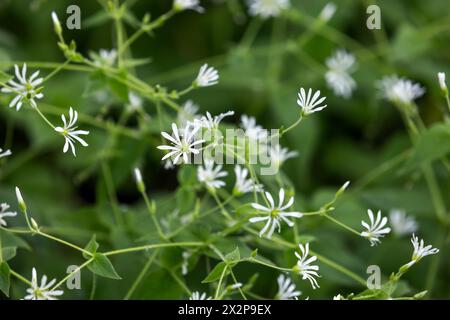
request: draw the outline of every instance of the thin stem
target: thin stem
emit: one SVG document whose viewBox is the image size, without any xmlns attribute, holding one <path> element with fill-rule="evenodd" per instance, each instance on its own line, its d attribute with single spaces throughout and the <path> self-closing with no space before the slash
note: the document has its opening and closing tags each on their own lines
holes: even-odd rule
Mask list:
<svg viewBox="0 0 450 320">
<path fill-rule="evenodd" d="M 71 60 L 69 59 L 68 59 L 62 64 L 61 64 L 49 74 L 44 78 L 43 82 L 45 82 L 52 78 L 54 76 L 62 70 L 69 64 Z"/>
<path fill-rule="evenodd" d="M 324 217 L 330 220 L 338 225 L 351 232 L 355 234 L 359 237 L 361 236 L 359 232 L 343 223 L 330 216 L 327 214 L 323 214 Z"/>
<path fill-rule="evenodd" d="M 146 274 L 153 263 L 158 253 L 158 250 L 155 250 L 149 258 L 141 271 L 138 276 L 135 280 L 124 298 L 124 300 L 129 300 L 143 279 L 145 275 Z"/>
<path fill-rule="evenodd" d="M 167 239 L 166 235 L 164 233 L 156 216 L 156 212 L 152 209 L 150 201 L 145 191 L 141 193 L 145 201 L 147 209 L 156 228 L 159 236 L 162 239 L 160 240 L 166 241 Z"/>
<path fill-rule="evenodd" d="M 33 286 L 32 285 L 31 281 L 27 280 L 27 279 L 16 272 L 14 270 L 10 269 L 10 274 L 12 275 L 29 286 Z"/>
<path fill-rule="evenodd" d="M 55 127 L 47 118 L 40 110 L 37 106 L 36 108 L 33 107 L 34 111 L 35 109 L 36 111 L 43 120 L 54 130 L 55 130 Z"/>
<path fill-rule="evenodd" d="M 92 253 L 78 246 L 66 241 L 56 237 L 50 235 L 39 230 L 37 230 L 36 233 L 37 234 L 47 238 L 65 245 L 81 252 L 89 256 L 92 256 Z"/>
<path fill-rule="evenodd" d="M 128 253 L 141 251 L 159 248 L 174 247 L 198 247 L 205 246 L 205 244 L 201 242 L 175 242 L 173 243 L 168 243 L 152 244 L 134 247 L 127 248 L 123 249 L 115 250 L 104 253 L 105 256 L 117 255 L 118 254 Z"/>
<path fill-rule="evenodd" d="M 51 291 L 55 290 L 63 284 L 75 274 L 82 270 L 85 267 L 93 261 L 93 258 L 91 258 L 84 263 L 69 274 L 65 277 L 52 288 Z"/>
<path fill-rule="evenodd" d="M 225 275 L 227 271 L 228 265 L 226 265 L 221 274 L 217 288 L 215 294 L 215 298 L 213 299 L 218 300 L 220 292 L 220 289 Z"/>
</svg>

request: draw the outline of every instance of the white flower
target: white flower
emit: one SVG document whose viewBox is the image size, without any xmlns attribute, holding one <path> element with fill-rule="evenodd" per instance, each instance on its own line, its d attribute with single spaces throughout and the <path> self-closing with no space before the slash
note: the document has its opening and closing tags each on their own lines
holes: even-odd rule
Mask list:
<svg viewBox="0 0 450 320">
<path fill-rule="evenodd" d="M 267 130 L 266 130 L 261 126 L 256 124 L 256 120 L 254 117 L 250 117 L 246 115 L 242 115 L 241 118 L 241 127 L 245 130 L 245 134 L 250 140 L 254 141 L 258 141 L 263 140 L 267 138 Z"/>
<path fill-rule="evenodd" d="M 437 254 L 440 250 L 431 246 L 433 245 L 427 245 L 425 246 L 423 238 L 419 241 L 418 237 L 413 234 L 411 240 L 414 249 L 413 254 L 411 260 L 407 265 L 409 267 L 414 264 L 421 260 L 425 256 Z"/>
<path fill-rule="evenodd" d="M 378 84 L 379 88 L 386 99 L 394 103 L 410 104 L 416 99 L 420 97 L 425 93 L 425 89 L 418 84 L 419 83 L 414 83 L 410 80 L 404 78 L 400 78 L 395 75 L 393 76 L 384 77 Z"/>
<path fill-rule="evenodd" d="M 215 85 L 219 83 L 219 75 L 217 70 L 213 67 L 209 67 L 208 64 L 204 64 L 200 69 L 197 77 L 195 81 L 194 82 L 194 86 L 205 87 L 211 86 Z"/>
<path fill-rule="evenodd" d="M 249 10 L 250 15 L 255 16 L 259 16 L 262 18 L 266 18 L 278 16 L 283 10 L 287 9 L 290 5 L 289 0 L 248 0 Z"/>
<path fill-rule="evenodd" d="M 285 277 L 282 273 L 277 279 L 279 289 L 276 298 L 279 300 L 289 300 L 293 299 L 297 300 L 299 298 L 297 297 L 301 295 L 301 292 L 296 290 L 296 286 L 295 285 L 289 277 Z"/>
<path fill-rule="evenodd" d="M 270 155 L 271 161 L 278 168 L 288 159 L 298 156 L 298 152 L 294 151 L 290 151 L 286 148 L 282 148 L 280 144 L 271 147 Z"/>
<path fill-rule="evenodd" d="M 446 74 L 443 72 L 439 72 L 438 75 L 439 84 L 442 91 L 446 92 L 448 91 L 446 83 Z"/>
<path fill-rule="evenodd" d="M 15 212 L 6 211 L 11 207 L 6 203 L 1 203 L 0 206 L 0 226 L 5 227 L 7 226 L 7 222 L 3 219 L 6 217 L 14 217 L 18 214 Z"/>
<path fill-rule="evenodd" d="M 317 272 L 319 270 L 319 266 L 315 265 L 311 265 L 311 263 L 317 260 L 317 256 L 311 256 L 308 260 L 309 250 L 309 243 L 306 243 L 305 246 L 299 243 L 299 246 L 301 253 L 295 252 L 295 254 L 298 260 L 296 265 L 293 270 L 301 275 L 303 280 L 309 280 L 311 284 L 313 289 L 320 288 L 315 277 L 320 277 Z"/>
<path fill-rule="evenodd" d="M 346 300 L 348 299 L 344 299 L 346 298 L 340 294 L 339 294 L 335 296 L 334 295 L 333 300 Z"/>
<path fill-rule="evenodd" d="M 204 142 L 204 140 L 195 140 L 195 136 L 199 129 L 199 126 L 193 125 L 190 123 L 187 124 L 182 133 L 178 129 L 177 125 L 173 122 L 172 125 L 173 137 L 164 131 L 160 134 L 173 145 L 161 145 L 156 148 L 163 150 L 171 150 L 161 160 L 165 160 L 172 157 L 172 163 L 176 165 L 181 158 L 184 163 L 189 163 L 189 154 L 199 154 L 199 150 L 194 147 Z"/>
<path fill-rule="evenodd" d="M 183 251 L 182 256 L 183 260 L 181 268 L 182 268 L 182 275 L 186 275 L 188 274 L 189 260 L 188 260 L 191 255 L 188 251 Z"/>
<path fill-rule="evenodd" d="M 15 191 L 17 200 L 20 208 L 23 212 L 26 212 L 27 208 L 26 204 L 22 196 L 20 189 L 17 187 L 15 187 Z"/>
<path fill-rule="evenodd" d="M 322 10 L 319 16 L 320 19 L 324 21 L 328 21 L 332 18 L 336 11 L 337 7 L 334 3 L 330 2 L 326 4 Z"/>
<path fill-rule="evenodd" d="M 0 158 L 10 156 L 12 154 L 10 150 L 5 150 L 3 153 L 3 149 L 0 148 Z"/>
<path fill-rule="evenodd" d="M 63 290 L 51 290 L 51 288 L 56 282 L 56 278 L 47 283 L 47 276 L 43 275 L 41 280 L 41 284 L 39 286 L 38 282 L 36 270 L 37 269 L 33 268 L 32 273 L 31 287 L 26 290 L 28 295 L 23 298 L 26 300 L 57 300 L 56 296 L 57 297 L 63 294 Z"/>
<path fill-rule="evenodd" d="M 211 296 L 207 296 L 207 294 L 205 293 L 201 293 L 197 291 L 196 291 L 192 293 L 191 297 L 189 297 L 189 300 L 211 300 L 212 298 Z"/>
<path fill-rule="evenodd" d="M 370 225 L 364 221 L 361 222 L 363 226 L 368 230 L 361 232 L 361 236 L 367 238 L 370 242 L 372 247 L 373 246 L 381 242 L 379 238 L 383 237 L 392 230 L 388 227 L 384 228 L 388 221 L 387 217 L 382 217 L 380 209 L 378 212 L 375 220 L 372 210 L 368 209 L 368 213 L 370 221 Z"/>
<path fill-rule="evenodd" d="M 187 100 L 183 105 L 178 114 L 178 124 L 182 127 L 187 126 L 185 125 L 189 122 L 193 122 L 198 118 L 197 113 L 199 109 L 198 105 L 197 105 L 191 100 Z"/>
<path fill-rule="evenodd" d="M 204 12 L 204 9 L 198 4 L 200 3 L 199 0 L 175 0 L 173 6 L 173 8 L 177 11 L 181 11 L 191 9 L 196 11 L 200 13 Z"/>
<path fill-rule="evenodd" d="M 325 101 L 326 97 L 320 97 L 320 90 L 316 91 L 312 97 L 312 91 L 311 87 L 306 95 L 304 88 L 300 88 L 300 90 L 298 94 L 298 98 L 297 103 L 302 109 L 302 113 L 305 115 L 308 115 L 322 110 L 328 106 L 326 105 L 320 105 Z"/>
<path fill-rule="evenodd" d="M 87 147 L 88 145 L 85 140 L 79 137 L 79 135 L 88 135 L 90 131 L 81 130 L 77 130 L 76 123 L 78 119 L 78 112 L 74 111 L 72 107 L 70 107 L 69 112 L 69 119 L 67 122 L 64 114 L 60 116 L 64 125 L 63 127 L 55 127 L 55 131 L 63 135 L 65 139 L 65 143 L 63 148 L 63 152 L 66 153 L 70 147 L 72 152 L 74 156 L 76 156 L 75 147 L 74 141 L 78 141 L 82 146 Z"/>
<path fill-rule="evenodd" d="M 291 197 L 288 202 L 284 205 L 285 196 L 285 192 L 282 187 L 279 192 L 279 201 L 278 206 L 276 206 L 272 196 L 269 192 L 264 192 L 269 204 L 268 208 L 257 203 L 252 203 L 251 206 L 255 209 L 264 213 L 266 215 L 258 217 L 254 217 L 248 220 L 252 223 L 263 221 L 267 221 L 265 225 L 259 234 L 260 237 L 267 232 L 267 237 L 270 238 L 274 232 L 275 228 L 278 228 L 279 233 L 281 228 L 280 220 L 284 221 L 289 227 L 293 227 L 294 223 L 288 219 L 289 217 L 296 218 L 301 218 L 303 215 L 299 212 L 285 212 L 285 210 L 291 207 L 294 203 L 294 197 Z"/>
<path fill-rule="evenodd" d="M 241 195 L 246 193 L 255 191 L 257 192 L 261 192 L 262 190 L 262 185 L 258 184 L 255 184 L 251 178 L 247 178 L 249 172 L 247 168 L 244 168 L 239 165 L 236 165 L 234 170 L 235 172 L 236 178 L 236 182 L 233 191 L 234 194 Z"/>
<path fill-rule="evenodd" d="M 132 112 L 133 112 L 141 108 L 143 104 L 143 101 L 141 97 L 134 92 L 130 91 L 128 95 L 128 99 L 129 103 L 127 106 L 129 111 Z"/>
<path fill-rule="evenodd" d="M 341 49 L 336 51 L 334 55 L 330 57 L 326 60 L 326 64 L 328 68 L 325 76 L 328 86 L 334 91 L 335 95 L 340 96 L 345 98 L 349 98 L 356 86 L 356 82 L 354 80 L 350 75 L 356 60 L 354 56 L 344 50 Z"/>
<path fill-rule="evenodd" d="M 54 29 L 56 33 L 56 34 L 60 35 L 62 31 L 62 28 L 59 19 L 57 15 L 54 11 L 52 11 L 51 16 L 54 25 Z"/>
<path fill-rule="evenodd" d="M 103 66 L 110 67 L 114 66 L 116 60 L 118 56 L 117 51 L 114 49 L 109 50 L 105 49 L 101 49 L 98 54 L 96 53 L 91 53 L 91 56 L 94 61 L 94 64 L 98 66 Z"/>
<path fill-rule="evenodd" d="M 399 236 L 402 236 L 407 234 L 411 234 L 417 231 L 418 225 L 415 219 L 411 216 L 407 216 L 404 210 L 394 209 L 390 211 L 389 218 L 390 224 L 392 228 L 393 233 Z"/>
<path fill-rule="evenodd" d="M 193 122 L 196 123 L 202 127 L 207 129 L 210 130 L 218 129 L 220 123 L 225 117 L 234 115 L 234 111 L 229 111 L 225 113 L 222 113 L 217 116 L 212 117 L 212 115 L 208 112 L 206 112 L 206 116 L 203 116 L 199 119 L 197 119 Z"/>
<path fill-rule="evenodd" d="M 208 187 L 213 189 L 217 189 L 222 187 L 226 185 L 224 181 L 218 179 L 227 176 L 227 172 L 222 171 L 222 164 L 215 167 L 214 160 L 210 159 L 204 159 L 204 165 L 198 167 L 197 172 L 197 177 L 199 181 L 203 183 Z"/>
<path fill-rule="evenodd" d="M 0 92 L 7 93 L 12 93 L 17 94 L 8 106 L 11 108 L 15 107 L 18 112 L 21 108 L 24 102 L 29 102 L 32 107 L 36 108 L 37 106 L 35 99 L 42 99 L 44 96 L 42 92 L 41 93 L 42 88 L 36 88 L 43 82 L 44 78 L 38 78 L 40 71 L 37 71 L 32 74 L 28 80 L 27 78 L 27 65 L 24 63 L 21 72 L 19 70 L 19 66 L 14 64 L 15 74 L 17 79 L 19 83 L 13 80 L 11 80 L 7 83 L 8 87 L 3 87 Z"/>
</svg>

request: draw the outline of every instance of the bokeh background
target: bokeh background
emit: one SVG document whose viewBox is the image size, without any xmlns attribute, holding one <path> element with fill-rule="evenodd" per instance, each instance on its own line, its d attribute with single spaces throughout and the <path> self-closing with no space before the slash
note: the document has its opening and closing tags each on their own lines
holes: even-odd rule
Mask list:
<svg viewBox="0 0 450 320">
<path fill-rule="evenodd" d="M 327 25 L 315 31 L 312 23 L 327 1 L 294 1 L 288 17 L 265 20 L 249 49 L 243 40 L 252 22 L 243 1 L 203 1 L 205 14 L 188 11 L 178 15 L 152 34 L 143 36 L 132 46 L 134 59 L 150 59 L 136 69 L 136 74 L 149 84 L 181 89 L 190 84 L 201 64 L 207 62 L 220 70 L 220 85 L 188 94 L 201 108 L 214 114 L 232 109 L 237 114 L 228 121 L 238 123 L 241 114 L 252 115 L 267 129 L 292 124 L 297 116 L 296 96 L 300 86 L 320 89 L 327 98 L 328 109 L 305 121 L 283 138 L 282 144 L 300 153 L 298 158 L 289 160 L 284 167 L 284 177 L 296 190 L 296 207 L 300 210 L 315 210 L 330 198 L 338 187 L 350 179 L 352 187 L 336 207 L 336 217 L 359 230 L 367 208 L 380 209 L 386 214 L 393 208 L 403 209 L 418 220 L 420 236 L 441 249 L 439 255 L 425 259 L 408 274 L 400 286 L 402 293 L 430 290 L 429 298 L 450 299 L 450 266 L 448 230 L 438 224 L 428 190 L 419 169 L 421 162 L 412 162 L 403 154 L 412 147 L 399 113 L 391 104 L 381 99 L 374 84 L 381 77 L 395 73 L 421 83 L 428 91 L 418 102 L 420 113 L 428 127 L 443 119 L 441 110 L 446 106 L 437 82 L 437 71 L 450 72 L 450 3 L 446 0 L 393 0 L 377 1 L 381 9 L 382 30 L 368 30 L 366 8 L 375 1 L 336 1 L 337 12 Z M 40 105 L 49 118 L 58 122 L 59 115 L 73 105 L 82 115 L 83 128 L 90 129 L 89 148 L 78 148 L 77 158 L 62 153 L 63 141 L 26 107 L 19 112 L 8 108 L 9 96 L 0 95 L 0 145 L 13 150 L 13 156 L 0 161 L 0 201 L 15 205 L 14 186 L 19 185 L 34 218 L 48 230 L 83 246 L 94 232 L 103 249 L 125 247 L 152 241 L 156 234 L 132 178 L 132 168 L 142 166 L 150 196 L 157 201 L 159 218 L 178 220 L 177 214 L 191 210 L 195 199 L 192 175 L 164 170 L 160 162 L 161 154 L 155 147 L 159 142 L 154 105 L 147 103 L 144 109 L 152 116 L 147 133 L 134 138 L 136 123 L 132 116 L 126 125 L 131 131 L 114 134 L 108 123 L 116 121 L 126 101 L 127 89 L 98 75 L 67 70 L 54 77 L 45 87 L 45 97 Z M 0 0 L 0 70 L 9 71 L 13 61 L 28 61 L 32 70 L 34 62 L 64 63 L 50 19 L 50 11 L 56 11 L 63 22 L 67 6 L 74 3 L 81 7 L 82 30 L 64 30 L 65 39 L 74 39 L 83 54 L 116 46 L 113 25 L 97 1 L 35 0 Z M 409 238 L 386 237 L 380 246 L 370 247 L 367 242 L 320 218 L 303 218 L 299 224 L 300 233 L 311 238 L 315 250 L 365 277 L 367 265 L 379 265 L 385 277 L 409 260 L 412 250 Z M 16 271 L 30 278 L 33 265 L 42 273 L 60 279 L 69 265 L 80 263 L 80 255 L 39 237 L 12 238 L 8 240 L 20 248 L 11 264 Z M 132 298 L 141 299 L 186 298 L 186 294 L 170 275 L 171 268 L 181 262 L 181 250 L 163 250 Z M 350 100 L 337 97 L 325 85 L 325 59 L 341 47 L 356 55 L 357 67 L 354 76 L 358 86 Z M 113 257 L 113 262 L 123 280 L 98 279 L 94 298 L 102 299 L 123 297 L 147 259 L 147 253 Z M 338 293 L 347 294 L 364 290 L 356 282 L 321 264 L 320 290 L 312 291 L 308 283 L 294 278 L 304 297 L 329 299 Z M 260 275 L 253 290 L 264 297 L 273 297 L 277 289 L 275 272 L 255 265 L 244 264 L 237 267 L 239 278 L 245 281 L 256 272 Z M 170 9 L 172 1 L 131 1 L 126 32 L 131 35 L 145 11 L 156 17 Z M 192 290 L 209 291 L 208 286 L 199 284 L 206 274 L 203 256 L 193 266 L 185 281 Z M 446 204 L 450 208 L 450 172 L 440 161 L 432 161 Z M 90 298 L 93 276 L 85 270 L 82 274 L 82 290 L 66 290 L 65 298 Z M 429 145 L 432 160 L 448 157 L 450 136 Z M 267 251 L 266 255 L 282 266 L 294 263 L 292 251 L 274 253 Z M 104 158 L 110 170 L 109 178 L 115 189 L 112 201 L 105 184 Z M 15 280 L 12 287 L 12 298 L 22 298 L 25 287 Z M 111 213 L 115 205 L 125 222 L 118 226 Z M 38 64 L 44 75 L 53 70 Z M 235 239 L 223 245 L 233 248 Z M 21 225 L 18 218 L 11 225 Z"/>
</svg>

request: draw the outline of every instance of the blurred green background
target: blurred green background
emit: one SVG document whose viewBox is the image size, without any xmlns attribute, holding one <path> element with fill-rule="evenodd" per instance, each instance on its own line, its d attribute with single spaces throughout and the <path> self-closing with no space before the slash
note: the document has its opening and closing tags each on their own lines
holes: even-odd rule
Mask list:
<svg viewBox="0 0 450 320">
<path fill-rule="evenodd" d="M 377 1 L 381 9 L 382 30 L 368 30 L 366 9 L 373 1 L 336 1 L 337 12 L 327 25 L 314 31 L 312 22 L 328 1 L 292 1 L 292 7 L 285 17 L 264 21 L 251 48 L 246 48 L 242 40 L 252 22 L 242 1 L 203 1 L 205 14 L 188 11 L 177 15 L 152 34 L 143 36 L 132 46 L 133 58 L 151 58 L 150 62 L 136 68 L 136 74 L 148 84 L 180 89 L 190 84 L 201 64 L 207 62 L 218 69 L 221 77 L 219 85 L 192 93 L 188 97 L 200 105 L 202 112 L 209 111 L 214 114 L 232 109 L 237 113 L 230 121 L 238 123 L 241 114 L 253 115 L 264 128 L 275 128 L 295 122 L 298 112 L 296 101 L 300 86 L 320 89 L 327 98 L 328 109 L 304 122 L 284 137 L 281 144 L 301 153 L 298 158 L 289 160 L 284 167 L 284 179 L 295 187 L 297 210 L 315 210 L 330 198 L 338 187 L 348 180 L 352 181 L 351 189 L 336 207 L 336 217 L 359 230 L 367 208 L 380 209 L 386 214 L 393 208 L 402 208 L 420 223 L 419 235 L 442 250 L 439 255 L 425 259 L 406 276 L 400 288 L 406 293 L 429 289 L 431 298 L 450 299 L 450 266 L 448 229 L 441 227 L 436 218 L 430 196 L 419 170 L 422 162 L 448 156 L 450 137 L 419 152 L 419 160 L 413 161 L 403 155 L 412 147 L 399 113 L 391 104 L 381 99 L 375 87 L 376 80 L 395 73 L 421 83 L 428 91 L 418 102 L 421 116 L 428 127 L 441 120 L 445 102 L 439 90 L 436 72 L 450 72 L 450 5 L 447 0 Z M 14 186 L 20 186 L 32 215 L 50 231 L 83 246 L 94 232 L 103 249 L 118 248 L 151 242 L 155 238 L 154 229 L 132 179 L 132 170 L 137 164 L 142 167 L 150 196 L 157 200 L 159 217 L 177 219 L 176 209 L 182 213 L 191 210 L 195 200 L 189 168 L 181 172 L 164 170 L 160 162 L 158 121 L 153 104 L 146 103 L 145 110 L 152 116 L 147 133 L 138 139 L 126 134 L 117 134 L 116 144 L 110 145 L 112 133 L 108 123 L 116 120 L 126 98 L 126 89 L 104 79 L 83 72 L 63 71 L 45 85 L 45 97 L 40 104 L 43 111 L 59 124 L 59 115 L 73 105 L 82 115 L 83 129 L 89 128 L 89 148 L 78 148 L 77 158 L 62 153 L 63 140 L 49 130 L 36 114 L 25 108 L 18 112 L 7 107 L 10 97 L 0 94 L 0 147 L 12 148 L 13 156 L 0 161 L 0 201 L 16 206 Z M 10 71 L 11 61 L 64 62 L 50 18 L 51 11 L 56 11 L 64 23 L 66 7 L 75 2 L 63 0 L 0 0 L 0 70 Z M 385 277 L 409 260 L 412 250 L 409 238 L 386 237 L 381 245 L 372 247 L 365 241 L 319 218 L 303 218 L 299 224 L 300 233 L 314 237 L 314 250 L 342 264 L 365 278 L 367 265 L 379 264 Z M 62 278 L 68 265 L 81 263 L 77 253 L 38 237 L 10 238 L 20 249 L 10 265 L 18 272 L 30 278 L 32 266 L 52 277 Z M 82 30 L 64 30 L 65 39 L 74 39 L 83 54 L 116 46 L 113 25 L 97 1 L 76 1 L 82 10 Z M 168 270 L 181 262 L 181 249 L 163 250 L 132 298 L 141 299 L 187 298 Z M 354 75 L 358 86 L 351 99 L 336 98 L 324 83 L 325 59 L 339 48 L 344 48 L 356 56 L 358 66 Z M 123 280 L 98 279 L 95 299 L 122 298 L 147 260 L 147 254 L 132 254 L 114 257 L 113 262 Z M 363 291 L 356 282 L 321 264 L 320 290 L 312 291 L 308 283 L 294 277 L 304 297 L 330 299 L 333 295 Z M 244 264 L 237 267 L 237 273 L 244 283 L 254 272 L 260 273 L 254 291 L 267 298 L 276 294 L 276 272 L 254 265 Z M 145 11 L 156 17 L 170 9 L 172 1 L 131 1 L 126 31 L 130 36 Z M 205 258 L 201 256 L 185 281 L 192 290 L 210 291 L 201 281 L 205 276 Z M 433 161 L 434 167 L 446 204 L 450 207 L 450 185 L 449 172 L 440 161 Z M 89 298 L 93 276 L 85 270 L 82 274 L 82 290 L 66 290 L 65 298 Z M 293 252 L 260 251 L 280 265 L 294 264 Z M 105 186 L 103 159 L 105 152 L 116 196 L 111 199 Z M 12 298 L 22 298 L 25 289 L 21 283 L 13 281 Z M 114 222 L 112 213 L 114 205 L 126 222 L 121 226 Z M 238 239 L 231 238 L 222 246 L 232 249 Z M 134 130 L 137 121 L 131 117 L 126 126 Z M 384 163 L 393 164 L 389 170 L 379 173 Z M 209 221 L 195 228 L 213 229 Z M 52 71 L 39 66 L 43 75 Z M 270 176 L 265 182 L 270 186 L 272 182 Z M 17 218 L 11 225 L 21 224 Z"/>
</svg>

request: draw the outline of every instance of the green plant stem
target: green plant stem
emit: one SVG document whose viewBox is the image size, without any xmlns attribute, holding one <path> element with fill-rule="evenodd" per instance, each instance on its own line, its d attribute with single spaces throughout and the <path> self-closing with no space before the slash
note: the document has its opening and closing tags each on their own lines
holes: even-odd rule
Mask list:
<svg viewBox="0 0 450 320">
<path fill-rule="evenodd" d="M 215 298 L 213 299 L 218 300 L 220 293 L 220 288 L 221 288 L 224 277 L 227 271 L 228 265 L 226 265 L 221 274 L 218 284 L 217 289 L 216 287 Z"/>
<path fill-rule="evenodd" d="M 332 217 L 327 214 L 323 214 L 323 216 L 336 224 L 351 232 L 355 234 L 359 237 L 362 235 L 359 232 L 343 223 Z"/>
<path fill-rule="evenodd" d="M 32 285 L 31 281 L 27 280 L 27 279 L 16 272 L 14 270 L 10 269 L 10 274 L 12 275 L 21 281 L 29 286 L 33 286 Z"/>
<path fill-rule="evenodd" d="M 35 110 L 44 121 L 54 130 L 55 130 L 55 127 L 47 118 L 40 110 L 38 107 L 32 109 Z"/>
<path fill-rule="evenodd" d="M 198 247 L 205 246 L 205 244 L 201 242 L 174 242 L 172 243 L 166 243 L 152 244 L 122 249 L 115 250 L 104 253 L 105 256 L 108 256 L 120 254 L 129 253 L 147 250 L 160 248 L 175 247 Z"/>
<path fill-rule="evenodd" d="M 124 224 L 123 218 L 120 211 L 117 198 L 115 192 L 115 190 L 113 180 L 111 173 L 110 168 L 106 160 L 102 160 L 104 161 L 101 161 L 101 166 L 103 174 L 104 181 L 107 193 L 110 200 L 115 222 L 118 224 L 123 226 Z"/>
<path fill-rule="evenodd" d="M 49 74 L 45 77 L 43 82 L 45 82 L 47 81 L 57 74 L 62 70 L 68 65 L 69 65 L 71 60 L 69 59 L 68 59 L 62 64 L 61 64 L 56 68 Z"/>
<path fill-rule="evenodd" d="M 149 258 L 141 271 L 138 276 L 135 280 L 124 298 L 124 300 L 128 300 L 130 299 L 145 276 L 153 263 L 158 253 L 158 250 L 155 250 Z"/>
<path fill-rule="evenodd" d="M 52 288 L 51 291 L 55 290 L 63 284 L 74 275 L 79 272 L 93 261 L 93 257 L 85 262 L 80 266 L 73 271 L 65 277 Z"/>
<path fill-rule="evenodd" d="M 89 256 L 92 256 L 92 253 L 80 247 L 69 242 L 56 237 L 43 232 L 39 230 L 40 231 L 36 231 L 36 234 L 60 243 L 72 248 L 85 254 Z"/>
<path fill-rule="evenodd" d="M 144 192 L 141 193 L 145 201 L 147 209 L 156 228 L 159 236 L 161 240 L 166 241 L 167 241 L 167 238 L 162 229 L 158 220 L 156 216 L 156 212 L 153 211 L 151 205 L 150 201 L 146 193 Z"/>
</svg>

